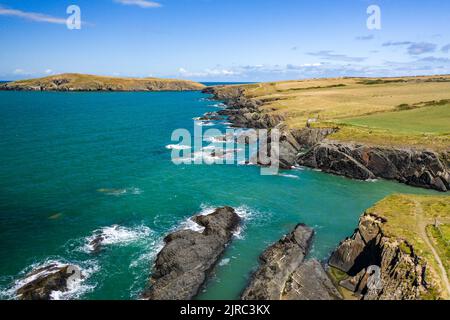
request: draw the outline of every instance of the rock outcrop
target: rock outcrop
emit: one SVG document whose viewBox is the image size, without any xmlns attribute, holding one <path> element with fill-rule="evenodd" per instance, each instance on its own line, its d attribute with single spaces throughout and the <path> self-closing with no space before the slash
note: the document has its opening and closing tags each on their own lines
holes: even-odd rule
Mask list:
<svg viewBox="0 0 450 320">
<path fill-rule="evenodd" d="M 150 281 L 151 286 L 143 295 L 143 299 L 156 300 L 189 300 L 196 296 L 206 280 L 208 275 L 215 265 L 224 251 L 227 245 L 231 240 L 234 232 L 238 227 L 240 219 L 233 208 L 227 207 L 217 209 L 214 213 L 204 216 L 196 216 L 192 220 L 204 227 L 204 231 L 200 233 L 192 230 L 184 230 L 176 231 L 170 234 L 164 239 L 165 245 L 163 249 L 158 254 Z"/>
<path fill-rule="evenodd" d="M 181 91 L 202 90 L 205 86 L 196 82 L 185 80 L 150 78 L 120 78 L 99 76 L 79 74 L 62 74 L 41 78 L 11 82 L 0 84 L 0 90 L 29 91 Z"/>
<path fill-rule="evenodd" d="M 319 262 L 315 260 L 303 261 L 310 248 L 314 232 L 312 229 L 304 225 L 300 224 L 293 231 L 271 246 L 260 256 L 260 266 L 253 276 L 249 284 L 242 294 L 242 299 L 247 300 L 298 300 L 321 299 L 334 299 L 339 297 L 340 295 L 326 274 Z"/>
<path fill-rule="evenodd" d="M 380 217 L 365 213 L 361 218 L 357 229 L 351 238 L 344 240 L 333 253 L 329 260 L 329 265 L 347 274 L 346 278 L 340 281 L 340 285 L 354 293 L 356 297 L 366 300 L 414 300 L 419 299 L 428 294 L 431 289 L 427 277 L 428 267 L 425 261 L 416 255 L 413 247 L 404 240 L 384 235 L 383 230 L 383 224 L 387 222 Z M 371 276 L 378 277 L 374 273 L 377 266 L 379 270 L 379 282 L 370 282 Z"/>
<path fill-rule="evenodd" d="M 21 283 L 25 283 L 16 290 L 17 299 L 22 300 L 50 300 L 52 293 L 57 291 L 64 292 L 68 290 L 68 282 L 70 278 L 78 270 L 78 267 L 67 265 L 63 265 L 55 263 L 52 263 L 48 265 L 39 267 L 27 274 Z"/>
<path fill-rule="evenodd" d="M 341 143 L 324 141 L 315 145 L 305 153 L 300 155 L 296 160 L 298 164 L 320 169 L 326 172 L 342 175 L 349 177 L 364 180 L 378 178 L 394 180 L 414 186 L 429 188 L 444 192 L 450 190 L 450 173 L 445 162 L 441 160 L 439 154 L 432 151 L 421 151 L 409 149 L 374 147 L 349 143 Z"/>
</svg>

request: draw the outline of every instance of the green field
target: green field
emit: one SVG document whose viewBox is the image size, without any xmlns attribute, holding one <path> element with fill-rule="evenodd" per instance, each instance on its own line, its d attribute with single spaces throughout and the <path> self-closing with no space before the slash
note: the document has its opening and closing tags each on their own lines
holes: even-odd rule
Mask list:
<svg viewBox="0 0 450 320">
<path fill-rule="evenodd" d="M 450 104 L 443 105 L 428 107 L 424 107 L 411 110 L 375 114 L 368 116 L 346 119 L 339 122 L 342 123 L 351 125 L 375 128 L 389 130 L 393 132 L 404 133 L 414 133 L 412 134 L 422 133 L 439 134 L 450 133 Z"/>
</svg>

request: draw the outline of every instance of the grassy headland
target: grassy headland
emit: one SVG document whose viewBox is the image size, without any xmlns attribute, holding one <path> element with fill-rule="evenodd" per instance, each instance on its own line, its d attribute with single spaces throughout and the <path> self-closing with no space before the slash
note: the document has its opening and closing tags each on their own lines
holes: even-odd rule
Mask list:
<svg viewBox="0 0 450 320">
<path fill-rule="evenodd" d="M 366 214 L 372 214 L 387 220 L 383 225 L 383 231 L 384 235 L 407 241 L 412 247 L 417 255 L 426 260 L 427 264 L 432 267 L 432 275 L 435 279 L 437 283 L 441 284 L 441 291 L 446 292 L 446 283 L 448 284 L 450 272 L 450 264 L 449 260 L 450 248 L 450 235 L 449 231 L 450 217 L 450 196 L 425 196 L 396 194 L 388 197 L 378 203 L 373 207 L 366 211 Z M 410 253 L 411 248 L 406 247 L 400 249 L 406 253 Z"/>
<path fill-rule="evenodd" d="M 329 139 L 367 143 L 389 146 L 407 146 L 428 147 L 438 151 L 449 151 L 450 145 L 450 89 L 450 76 L 424 76 L 422 77 L 385 78 L 344 78 L 318 79 L 264 83 L 238 86 L 244 89 L 244 95 L 248 98 L 263 101 L 262 110 L 270 114 L 282 114 L 286 119 L 286 124 L 292 128 L 305 128 L 308 119 L 315 119 L 313 126 L 337 126 L 342 129 Z M 220 90 L 230 90 L 231 87 L 224 87 Z"/>
<path fill-rule="evenodd" d="M 110 77 L 71 73 L 73 74 L 64 74 L 35 79 L 23 80 L 1 84 L 0 90 L 21 90 L 44 91 L 172 91 L 195 90 L 202 90 L 205 86 L 196 82 L 185 80 L 154 78 L 128 78 Z"/>
</svg>

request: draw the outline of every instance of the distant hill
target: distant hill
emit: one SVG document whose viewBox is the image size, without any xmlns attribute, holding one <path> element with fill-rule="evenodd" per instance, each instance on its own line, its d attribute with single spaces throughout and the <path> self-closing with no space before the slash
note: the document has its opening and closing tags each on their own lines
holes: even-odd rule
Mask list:
<svg viewBox="0 0 450 320">
<path fill-rule="evenodd" d="M 128 78 L 110 77 L 80 74 L 61 74 L 48 77 L 10 82 L 0 84 L 0 90 L 35 91 L 178 91 L 201 90 L 206 86 L 196 82 L 184 80 L 153 78 Z"/>
</svg>

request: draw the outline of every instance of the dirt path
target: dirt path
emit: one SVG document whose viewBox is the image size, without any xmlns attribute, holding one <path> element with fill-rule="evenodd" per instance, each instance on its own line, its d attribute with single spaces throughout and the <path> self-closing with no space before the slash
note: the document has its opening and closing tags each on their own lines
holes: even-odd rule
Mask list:
<svg viewBox="0 0 450 320">
<path fill-rule="evenodd" d="M 444 288 L 447 292 L 447 297 L 450 298 L 450 285 L 448 280 L 448 276 L 445 268 L 439 256 L 427 234 L 426 229 L 427 225 L 435 223 L 432 221 L 428 221 L 424 218 L 423 211 L 422 207 L 419 202 L 415 202 L 416 209 L 416 213 L 417 225 L 419 229 L 420 235 L 427 245 L 431 251 L 439 267 Z"/>
</svg>

